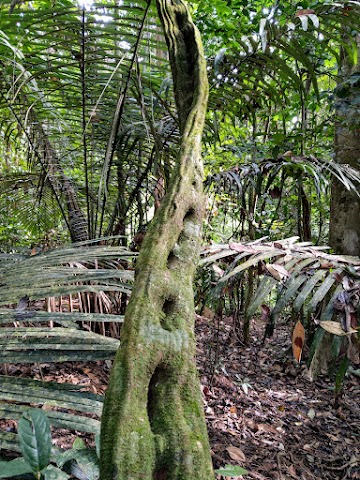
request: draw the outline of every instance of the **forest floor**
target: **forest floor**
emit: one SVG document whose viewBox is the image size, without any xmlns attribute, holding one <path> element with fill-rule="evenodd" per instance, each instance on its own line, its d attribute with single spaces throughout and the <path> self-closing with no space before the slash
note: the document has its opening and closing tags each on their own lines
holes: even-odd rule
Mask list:
<svg viewBox="0 0 360 480">
<path fill-rule="evenodd" d="M 334 403 L 333 382 L 326 377 L 320 377 L 314 382 L 309 381 L 305 365 L 295 366 L 291 354 L 290 327 L 284 323 L 277 325 L 274 336 L 263 344 L 264 325 L 258 320 L 253 322 L 251 343 L 249 347 L 240 344 L 234 334 L 232 319 L 228 318 L 218 324 L 204 317 L 197 316 L 196 327 L 197 343 L 197 358 L 214 466 L 219 468 L 229 464 L 239 465 L 249 471 L 245 478 L 260 480 L 351 480 L 360 479 L 360 378 L 353 375 L 345 379 L 343 393 L 335 409 Z M 11 375 L 77 384 L 94 393 L 101 394 L 105 393 L 111 362 L 74 363 L 31 365 L 8 365 L 6 374 Z M 90 444 L 94 441 L 86 435 L 56 430 L 53 436 L 54 443 L 61 448 L 69 448 L 77 434 Z M 6 429 L 16 428 L 15 422 L 1 422 Z"/>
<path fill-rule="evenodd" d="M 315 382 L 309 382 L 306 365 L 295 366 L 292 359 L 290 326 L 285 324 L 278 324 L 274 335 L 263 344 L 264 326 L 260 321 L 253 321 L 250 347 L 241 346 L 235 337 L 231 318 L 221 322 L 214 335 L 214 328 L 205 317 L 197 317 L 198 360 L 214 465 L 221 468 L 225 463 L 239 465 L 247 469 L 249 473 L 245 478 L 261 480 L 331 480 L 360 479 L 360 380 L 355 375 L 345 378 L 343 391 L 338 408 L 334 407 L 334 383 L 326 377 L 318 377 Z M 211 360 L 217 358 L 215 373 Z"/>
</svg>

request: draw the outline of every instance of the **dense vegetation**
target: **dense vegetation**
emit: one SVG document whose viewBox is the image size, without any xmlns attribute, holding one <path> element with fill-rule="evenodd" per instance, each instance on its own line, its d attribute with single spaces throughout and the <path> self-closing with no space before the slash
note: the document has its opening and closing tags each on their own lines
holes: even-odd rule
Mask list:
<svg viewBox="0 0 360 480">
<path fill-rule="evenodd" d="M 169 333 L 176 314 L 175 290 L 181 292 L 181 280 L 190 291 L 194 262 L 198 252 L 195 228 L 202 218 L 201 184 L 183 189 L 182 179 L 187 177 L 185 136 L 191 137 L 187 117 L 200 88 L 188 54 L 179 47 L 171 51 L 171 33 L 163 32 L 160 12 L 152 0 L 80 2 L 65 0 L 5 1 L 0 4 L 0 330 L 2 363 L 51 362 L 112 359 L 118 347 L 119 331 L 133 284 L 134 269 L 149 274 L 145 287 L 156 277 L 160 288 L 154 315 Z M 234 331 L 247 344 L 252 317 L 260 308 L 270 336 L 280 314 L 287 313 L 291 329 L 299 319 L 305 325 L 312 348 L 308 360 L 314 376 L 330 364 L 337 366 L 337 392 L 349 365 L 358 363 L 359 349 L 358 317 L 360 254 L 359 190 L 360 176 L 358 171 L 360 75 L 358 57 L 360 50 L 358 26 L 359 2 L 303 2 L 298 6 L 268 1 L 192 1 L 190 11 L 203 39 L 210 92 L 201 146 L 207 202 L 203 230 L 204 247 L 195 282 L 197 311 L 209 307 L 219 317 L 230 312 L 234 317 Z M 99 418 L 88 424 L 82 415 L 94 409 L 99 417 L 103 399 L 52 384 L 2 377 L 0 395 L 10 406 L 1 410 L 4 419 L 18 419 L 38 398 L 49 398 L 58 407 L 49 414 L 50 423 L 99 435 Z M 22 436 L 20 444 L 28 463 L 16 461 L 17 475 L 32 471 L 38 478 L 69 478 L 61 468 L 75 457 L 45 453 L 45 461 L 36 462 L 24 453 L 26 442 Z M 180 284 L 170 291 L 157 274 L 159 253 L 164 246 L 166 266 Z M 19 452 L 18 436 L 12 432 L 1 432 L 1 447 Z M 46 420 L 25 412 L 23 426 L 37 422 L 46 430 Z M 97 460 L 81 447 L 78 465 Z M 170 214 L 170 197 L 182 212 L 179 218 Z M 139 259 L 137 255 L 154 214 L 155 218 Z M 304 339 L 301 332 L 292 342 L 301 352 Z M 189 25 L 179 13 L 179 30 L 188 32 Z M 205 460 L 199 478 L 209 476 Z M 333 254 L 321 247 L 329 242 L 329 230 Z M 47 312 L 39 311 L 39 303 L 46 299 Z M 160 479 L 166 467 L 156 465 Z M 194 48 L 184 32 L 186 48 Z M 180 64 L 188 68 L 182 81 Z M 77 414 L 61 412 L 61 408 L 77 410 Z M 43 473 L 50 463 L 51 477 Z M 154 450 L 166 447 L 154 443 Z M 331 355 L 321 354 L 330 347 Z"/>
</svg>

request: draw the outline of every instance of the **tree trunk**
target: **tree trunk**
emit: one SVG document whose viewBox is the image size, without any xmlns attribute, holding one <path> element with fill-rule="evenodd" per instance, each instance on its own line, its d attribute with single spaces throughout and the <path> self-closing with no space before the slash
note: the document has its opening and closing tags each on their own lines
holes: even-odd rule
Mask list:
<svg viewBox="0 0 360 480">
<path fill-rule="evenodd" d="M 340 72 L 341 80 L 336 89 L 335 153 L 335 162 L 347 164 L 359 170 L 360 148 L 360 122 L 358 106 L 360 91 L 360 83 L 359 79 L 360 69 L 359 61 L 355 65 L 351 63 L 348 56 L 344 54 L 343 63 Z M 337 253 L 360 256 L 360 199 L 355 193 L 347 190 L 338 180 L 334 180 L 332 185 L 331 200 L 329 243 Z M 357 42 L 358 58 L 360 54 L 360 35 L 357 35 Z"/>
<path fill-rule="evenodd" d="M 63 216 L 69 230 L 72 242 L 79 242 L 88 240 L 89 236 L 88 231 L 88 224 L 84 214 L 78 202 L 76 192 L 72 183 L 65 174 L 60 161 L 50 141 L 41 124 L 37 126 L 39 140 L 38 138 L 39 148 L 38 154 L 42 157 L 42 165 L 47 173 L 47 179 L 60 205 L 62 196 L 65 200 L 66 210 L 62 210 Z"/>
<path fill-rule="evenodd" d="M 167 195 L 156 213 L 143 242 L 137 265 L 136 281 L 127 310 L 121 338 L 121 346 L 115 359 L 103 410 L 101 434 L 101 480 L 209 480 L 214 478 L 195 359 L 193 277 L 199 253 L 204 205 L 202 189 L 203 174 L 201 158 L 201 139 L 206 109 L 208 88 L 206 69 L 199 33 L 193 24 L 187 8 L 182 0 L 156 0 L 168 47 L 174 82 L 174 88 L 182 139 L 176 165 Z"/>
<path fill-rule="evenodd" d="M 359 61 L 354 65 L 347 52 L 343 49 L 342 63 L 339 74 L 340 80 L 335 91 L 335 161 L 342 164 L 348 164 L 359 171 L 360 147 L 360 122 L 358 105 L 360 93 L 360 83 L 359 79 L 360 67 Z M 335 178 L 332 184 L 330 212 L 329 242 L 337 254 L 342 254 L 360 256 L 360 198 L 353 192 L 348 190 Z M 310 378 L 314 378 L 320 373 L 330 366 L 333 361 L 331 343 L 335 341 L 334 336 L 326 333 L 318 345 L 309 370 Z M 348 337 L 349 344 L 348 351 L 353 348 L 358 351 L 360 345 L 356 334 Z M 357 43 L 357 59 L 360 54 L 360 34 L 354 39 Z"/>
</svg>

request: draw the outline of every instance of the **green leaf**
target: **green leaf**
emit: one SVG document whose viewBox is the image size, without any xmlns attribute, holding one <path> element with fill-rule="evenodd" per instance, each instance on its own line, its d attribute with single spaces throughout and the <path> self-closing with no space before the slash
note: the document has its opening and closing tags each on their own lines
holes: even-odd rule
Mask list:
<svg viewBox="0 0 360 480">
<path fill-rule="evenodd" d="M 261 260 L 266 260 L 264 259 L 275 257 L 273 256 L 279 255 L 279 251 L 278 249 L 274 249 L 272 248 L 265 252 L 266 253 L 261 253 L 254 256 L 251 256 L 250 259 L 234 268 L 233 270 L 229 272 L 220 279 L 219 282 L 220 283 L 226 282 L 228 279 L 252 266 L 254 266 L 258 264 Z"/>
<path fill-rule="evenodd" d="M 44 479 L 45 480 L 67 480 L 71 478 L 70 476 L 58 468 L 52 465 L 50 465 L 43 471 Z"/>
<path fill-rule="evenodd" d="M 0 461 L 0 479 L 9 478 L 32 472 L 32 469 L 28 463 L 22 458 L 18 458 L 11 461 Z"/>
<path fill-rule="evenodd" d="M 277 318 L 277 317 L 286 305 L 290 300 L 298 291 L 307 279 L 306 275 L 298 275 L 300 276 L 295 276 L 290 279 L 288 283 L 285 284 L 285 288 L 281 294 L 274 308 L 271 313 L 271 317 Z"/>
<path fill-rule="evenodd" d="M 257 309 L 261 304 L 266 302 L 265 298 L 269 295 L 271 291 L 278 283 L 273 277 L 269 276 L 264 276 L 256 290 L 255 294 L 246 310 L 246 318 L 251 318 L 254 314 Z"/>
<path fill-rule="evenodd" d="M 349 365 L 349 361 L 348 357 L 344 357 L 341 361 L 336 375 L 335 384 L 335 393 L 338 394 L 341 392 L 343 385 L 343 381 L 344 379 Z"/>
<path fill-rule="evenodd" d="M 44 327 L 24 327 L 12 328 L 2 327 L 0 330 L 0 362 L 7 363 L 57 362 L 66 361 L 87 361 L 91 361 L 99 359 L 112 359 L 117 351 L 119 344 L 118 340 L 89 332 L 76 329 L 58 327 L 51 329 Z"/>
<path fill-rule="evenodd" d="M 40 472 L 49 464 L 51 453 L 51 437 L 49 420 L 44 412 L 39 409 L 32 409 L 23 414 L 18 423 L 18 436 L 21 450 L 25 459 L 29 464 L 35 474 Z"/>
<path fill-rule="evenodd" d="M 80 450 L 86 448 L 84 441 L 80 438 L 78 437 L 74 440 L 73 445 L 73 447 L 71 447 L 75 450 Z"/>
<path fill-rule="evenodd" d="M 323 340 L 325 332 L 326 331 L 321 328 L 317 328 L 311 345 L 308 359 L 307 364 L 309 367 L 316 351 L 321 344 Z"/>
<path fill-rule="evenodd" d="M 100 458 L 100 434 L 96 434 L 95 436 L 95 440 L 96 452 L 98 458 Z"/>
<path fill-rule="evenodd" d="M 314 311 L 317 306 L 319 302 L 321 302 L 332 286 L 335 282 L 337 277 L 333 276 L 328 276 L 322 283 L 313 296 L 310 302 L 307 310 L 310 312 Z M 342 269 L 336 269 L 333 273 L 340 274 L 342 270 Z"/>
<path fill-rule="evenodd" d="M 215 473 L 225 476 L 232 476 L 232 477 L 244 475 L 248 473 L 247 470 L 243 469 L 242 467 L 230 465 L 226 465 L 225 467 L 217 470 L 215 470 Z"/>
<path fill-rule="evenodd" d="M 87 449 L 85 448 L 77 450 L 73 448 L 64 452 L 57 457 L 56 461 L 57 465 L 61 468 L 66 463 L 70 461 L 74 461 L 71 469 L 86 475 L 89 480 L 97 480 L 99 476 L 98 459 L 96 454 L 94 450 Z M 74 472 L 71 473 L 75 474 Z"/>
<path fill-rule="evenodd" d="M 88 449 L 83 449 L 77 451 L 75 459 L 79 467 L 89 480 L 97 480 L 99 477 L 99 472 L 98 459 L 95 451 Z"/>
<path fill-rule="evenodd" d="M 306 300 L 314 289 L 318 282 L 322 280 L 325 275 L 327 274 L 327 270 L 317 270 L 312 277 L 308 278 L 304 285 L 302 289 L 298 294 L 293 304 L 293 308 L 295 312 L 299 312 Z"/>
</svg>

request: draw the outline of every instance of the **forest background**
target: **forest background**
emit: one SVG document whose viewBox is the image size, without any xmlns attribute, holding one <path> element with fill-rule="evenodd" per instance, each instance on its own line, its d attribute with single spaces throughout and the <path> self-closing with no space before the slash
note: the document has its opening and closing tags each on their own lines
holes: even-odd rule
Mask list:
<svg viewBox="0 0 360 480">
<path fill-rule="evenodd" d="M 1 2 L 0 19 L 1 82 L 0 87 L 1 182 L 0 213 L 2 322 L 25 320 L 29 300 L 48 298 L 48 312 L 31 313 L 31 321 L 75 324 L 73 317 L 64 318 L 75 309 L 81 321 L 91 321 L 89 329 L 109 335 L 97 340 L 98 353 L 90 350 L 69 354 L 69 344 L 74 341 L 74 330 L 65 326 L 61 331 L 62 347 L 56 355 L 44 342 L 48 329 L 39 328 L 27 349 L 44 351 L 30 357 L 35 361 L 101 359 L 113 356 L 133 278 L 133 251 L 139 250 L 149 223 L 167 191 L 182 135 L 174 98 L 173 83 L 163 34 L 153 2 L 92 3 L 78 5 L 68 1 Z M 291 303 L 305 325 L 313 344 L 310 363 L 325 341 L 332 345 L 330 357 L 312 362 L 314 374 L 335 360 L 340 362 L 340 378 L 358 355 L 357 323 L 359 251 L 358 159 L 359 155 L 359 2 L 275 3 L 218 0 L 212 3 L 192 1 L 191 12 L 202 36 L 208 65 L 209 95 L 202 154 L 205 167 L 205 189 L 208 199 L 204 230 L 203 266 L 196 277 L 196 301 L 199 312 L 206 307 L 220 315 L 234 311 L 234 330 L 247 344 L 252 315 L 261 307 L 268 335 L 274 330 L 277 317 Z M 16 346 L 3 357 L 5 363 L 30 361 L 28 354 Z M 67 312 L 54 312 L 55 298 L 66 298 Z M 77 246 L 37 255 L 70 241 Z M 330 240 L 335 254 L 330 255 L 320 247 Z M 15 329 L 4 331 L 6 338 L 15 334 Z M 13 419 L 20 415 L 21 409 L 11 413 Z M 345 356 L 341 345 L 348 342 Z M 7 306 L 18 306 L 13 313 Z"/>
</svg>

